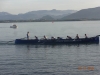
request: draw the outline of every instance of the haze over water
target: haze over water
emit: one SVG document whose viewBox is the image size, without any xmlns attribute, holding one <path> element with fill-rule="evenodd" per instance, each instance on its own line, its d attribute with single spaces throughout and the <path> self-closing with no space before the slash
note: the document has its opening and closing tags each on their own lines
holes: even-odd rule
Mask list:
<svg viewBox="0 0 100 75">
<path fill-rule="evenodd" d="M 76 34 L 79 34 L 80 37 L 84 37 L 85 32 L 86 33 L 88 37 L 95 36 L 100 34 L 100 21 L 70 21 L 66 22 L 31 22 L 15 23 L 18 27 L 17 29 L 13 29 L 9 27 L 13 24 L 11 23 L 0 23 L 0 30 L 1 34 L 0 39 L 0 74 L 3 75 L 99 75 L 100 71 L 100 46 L 99 44 L 83 45 L 15 45 L 14 42 L 15 39 L 20 38 L 25 38 L 26 36 L 27 31 L 31 32 L 30 33 L 30 39 L 33 39 L 35 35 L 39 37 L 39 38 L 43 38 L 44 34 L 45 35 L 49 38 L 51 38 L 51 36 L 57 37 L 59 36 L 64 38 L 68 35 L 74 38 L 75 38 Z M 13 42 L 9 42 L 9 41 L 13 41 Z M 90 70 L 89 68 L 90 66 Z"/>
</svg>

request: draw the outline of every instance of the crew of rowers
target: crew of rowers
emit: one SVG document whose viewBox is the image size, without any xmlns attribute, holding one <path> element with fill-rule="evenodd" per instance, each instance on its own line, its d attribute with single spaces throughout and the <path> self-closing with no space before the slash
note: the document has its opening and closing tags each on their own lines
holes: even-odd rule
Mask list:
<svg viewBox="0 0 100 75">
<path fill-rule="evenodd" d="M 71 39 L 73 38 L 69 36 L 68 35 L 66 39 Z M 27 39 L 29 39 L 29 32 L 27 32 Z M 75 38 L 76 39 L 80 39 L 78 35 L 78 33 Z M 43 39 L 47 39 L 47 38 L 44 34 Z M 56 39 L 55 37 L 51 37 L 51 39 Z M 57 37 L 57 39 L 62 39 L 61 37 Z M 85 38 L 88 38 L 86 34 L 85 33 Z M 37 35 L 36 37 L 35 35 L 35 39 L 38 39 Z"/>
<path fill-rule="evenodd" d="M 71 39 L 73 38 L 69 36 L 68 35 L 66 39 Z M 80 39 L 78 35 L 78 33 L 75 38 L 76 39 Z M 44 36 L 44 39 L 48 39 L 47 38 L 44 34 L 43 38 Z M 51 39 L 56 39 L 55 37 L 51 37 Z M 61 37 L 57 37 L 57 39 L 62 39 Z M 86 34 L 85 33 L 85 38 L 88 38 Z M 38 39 L 37 35 L 36 37 L 35 35 L 35 39 Z"/>
</svg>

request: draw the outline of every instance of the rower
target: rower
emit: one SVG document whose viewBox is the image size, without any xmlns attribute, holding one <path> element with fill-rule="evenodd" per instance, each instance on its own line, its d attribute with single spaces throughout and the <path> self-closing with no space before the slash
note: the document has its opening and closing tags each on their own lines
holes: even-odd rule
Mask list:
<svg viewBox="0 0 100 75">
<path fill-rule="evenodd" d="M 60 39 L 60 37 L 57 37 L 57 39 Z"/>
<path fill-rule="evenodd" d="M 52 36 L 51 39 L 55 39 L 56 38 Z"/>
<path fill-rule="evenodd" d="M 88 38 L 86 34 L 85 33 L 85 38 Z"/>
<path fill-rule="evenodd" d="M 38 38 L 39 37 L 35 36 L 35 39 L 38 40 Z"/>
<path fill-rule="evenodd" d="M 79 39 L 78 33 L 76 36 L 76 39 Z"/>
<path fill-rule="evenodd" d="M 44 39 L 48 39 L 47 38 L 44 34 Z"/>
<path fill-rule="evenodd" d="M 69 36 L 67 36 L 68 39 L 73 39 Z"/>
</svg>

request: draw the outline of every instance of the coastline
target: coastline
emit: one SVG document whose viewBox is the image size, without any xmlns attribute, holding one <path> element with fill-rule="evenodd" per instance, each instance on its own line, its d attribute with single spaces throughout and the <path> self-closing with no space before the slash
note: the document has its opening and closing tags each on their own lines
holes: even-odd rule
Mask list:
<svg viewBox="0 0 100 75">
<path fill-rule="evenodd" d="M 0 20 L 0 23 L 6 23 L 19 22 L 59 22 L 72 21 L 100 21 L 100 19 L 90 19 L 86 20 L 80 19 L 75 19 L 71 20 Z"/>
</svg>

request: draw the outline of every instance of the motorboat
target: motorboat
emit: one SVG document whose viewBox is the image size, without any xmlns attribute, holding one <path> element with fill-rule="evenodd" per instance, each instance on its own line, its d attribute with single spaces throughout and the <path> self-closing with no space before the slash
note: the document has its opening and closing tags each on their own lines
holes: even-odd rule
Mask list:
<svg viewBox="0 0 100 75">
<path fill-rule="evenodd" d="M 10 26 L 10 28 L 17 28 L 17 25 L 13 24 L 15 25 Z"/>
</svg>

